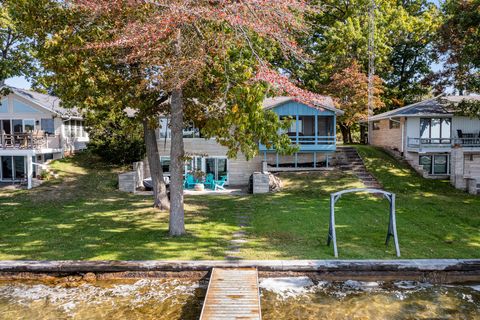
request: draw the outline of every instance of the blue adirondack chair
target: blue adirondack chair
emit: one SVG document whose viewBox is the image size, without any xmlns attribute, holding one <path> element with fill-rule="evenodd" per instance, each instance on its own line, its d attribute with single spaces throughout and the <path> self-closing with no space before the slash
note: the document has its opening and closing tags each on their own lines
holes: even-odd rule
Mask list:
<svg viewBox="0 0 480 320">
<path fill-rule="evenodd" d="M 194 188 L 194 187 L 196 183 L 195 179 L 193 175 L 188 174 L 186 177 L 184 184 L 184 186 L 187 190 L 188 189 Z"/>
<path fill-rule="evenodd" d="M 223 176 L 219 179 L 221 180 L 214 180 L 214 189 L 215 191 L 220 190 L 225 190 L 224 186 L 227 180 L 227 176 Z"/>
<path fill-rule="evenodd" d="M 214 175 L 211 173 L 209 173 L 208 175 L 207 173 L 204 184 L 206 188 L 214 189 Z"/>
</svg>

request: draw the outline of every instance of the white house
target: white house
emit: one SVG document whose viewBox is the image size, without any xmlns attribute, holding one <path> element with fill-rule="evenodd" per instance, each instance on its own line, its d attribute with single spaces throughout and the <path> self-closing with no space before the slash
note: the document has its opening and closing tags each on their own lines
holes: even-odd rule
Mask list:
<svg viewBox="0 0 480 320">
<path fill-rule="evenodd" d="M 32 180 L 41 169 L 40 165 L 49 160 L 61 158 L 67 153 L 71 153 L 85 148 L 89 137 L 84 129 L 82 115 L 76 109 L 66 109 L 61 107 L 59 98 L 49 95 L 27 90 L 10 87 L 2 87 L 9 89 L 9 94 L 0 98 L 0 182 L 27 182 L 28 189 L 32 187 Z"/>
<path fill-rule="evenodd" d="M 457 188 L 466 189 L 473 193 L 477 192 L 477 186 L 480 182 L 480 120 L 457 115 L 454 111 L 453 105 L 465 99 L 480 101 L 480 96 L 439 96 L 374 116 L 369 119 L 369 143 L 398 151 L 419 173 L 428 178 L 450 179 Z"/>
</svg>

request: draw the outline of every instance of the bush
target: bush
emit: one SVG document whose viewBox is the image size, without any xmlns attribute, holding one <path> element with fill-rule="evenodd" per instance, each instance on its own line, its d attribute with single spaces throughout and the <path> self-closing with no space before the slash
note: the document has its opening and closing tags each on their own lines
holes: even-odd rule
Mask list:
<svg viewBox="0 0 480 320">
<path fill-rule="evenodd" d="M 86 120 L 87 130 L 89 134 L 90 141 L 88 147 L 91 152 L 101 157 L 104 162 L 121 165 L 130 164 L 136 161 L 140 161 L 144 158 L 146 153 L 142 125 L 134 120 L 129 118 L 125 115 L 117 115 L 113 118 L 111 114 L 107 117 L 100 117 L 97 113 L 95 118 L 91 114 Z"/>
</svg>

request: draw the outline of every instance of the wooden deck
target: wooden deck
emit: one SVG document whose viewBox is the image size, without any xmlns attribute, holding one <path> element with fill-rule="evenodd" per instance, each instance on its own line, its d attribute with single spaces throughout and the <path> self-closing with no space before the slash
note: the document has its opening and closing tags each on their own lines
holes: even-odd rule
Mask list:
<svg viewBox="0 0 480 320">
<path fill-rule="evenodd" d="M 213 268 L 200 320 L 219 320 L 224 319 L 261 320 L 261 313 L 258 282 L 258 273 L 256 268 Z"/>
</svg>

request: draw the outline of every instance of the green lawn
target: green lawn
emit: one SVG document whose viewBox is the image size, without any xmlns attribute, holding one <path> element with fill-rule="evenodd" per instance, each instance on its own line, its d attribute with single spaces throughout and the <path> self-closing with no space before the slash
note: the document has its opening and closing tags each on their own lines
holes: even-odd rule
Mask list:
<svg viewBox="0 0 480 320">
<path fill-rule="evenodd" d="M 240 252 L 245 259 L 333 259 L 333 249 L 326 246 L 328 223 L 329 193 L 346 188 L 362 186 L 356 178 L 337 171 L 318 173 L 288 174 L 282 175 L 285 186 L 282 192 L 267 195 L 186 197 L 186 227 L 189 235 L 181 238 L 168 238 L 168 215 L 152 209 L 149 197 L 130 195 L 115 191 L 116 175 L 121 169 L 105 166 L 85 153 L 75 157 L 55 162 L 53 166 L 61 176 L 57 181 L 48 182 L 37 189 L 16 191 L 0 190 L 0 259 L 104 259 L 117 260 L 162 259 L 223 259 L 233 233 L 238 229 L 236 215 L 249 213 L 251 225 L 247 228 L 249 241 Z M 449 187 L 448 182 L 425 180 L 380 150 L 359 145 L 358 149 L 369 168 L 388 190 L 397 193 L 397 222 L 402 258 L 480 258 L 480 197 L 473 197 Z M 337 203 L 336 219 L 340 259 L 395 258 L 393 246 L 384 247 L 388 218 L 388 201 L 366 195 L 347 195 Z"/>
</svg>

